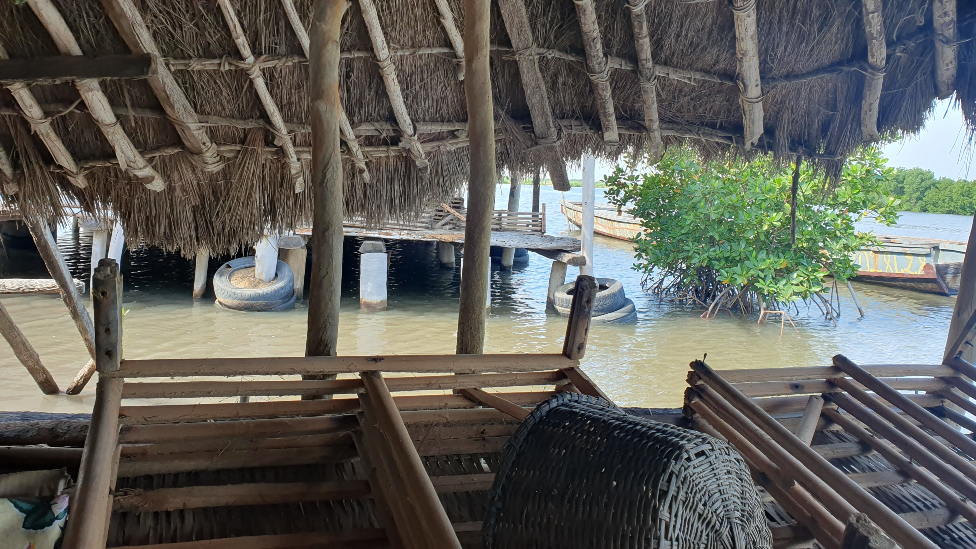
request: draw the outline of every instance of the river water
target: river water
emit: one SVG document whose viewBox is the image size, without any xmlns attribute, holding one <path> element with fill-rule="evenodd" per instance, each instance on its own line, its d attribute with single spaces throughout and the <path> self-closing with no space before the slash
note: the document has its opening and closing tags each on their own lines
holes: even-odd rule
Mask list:
<svg viewBox="0 0 976 549">
<path fill-rule="evenodd" d="M 864 284 L 853 284 L 867 316 L 860 318 L 847 291 L 841 292 L 842 316 L 835 326 L 802 305 L 795 330 L 787 324 L 783 335 L 778 321 L 763 323 L 724 314 L 706 322 L 694 311 L 665 304 L 641 290 L 641 274 L 631 268 L 634 261 L 630 243 L 596 236 L 595 275 L 619 279 L 640 313 L 637 325 L 594 325 L 582 367 L 620 405 L 650 407 L 680 407 L 689 362 L 708 354 L 707 363 L 718 369 L 829 365 L 832 355 L 842 353 L 859 363 L 933 363 L 941 358 L 955 299 Z M 201 302 L 191 300 L 193 263 L 149 248 L 125 252 L 121 268 L 125 277 L 124 354 L 128 358 L 300 356 L 304 354 L 307 310 L 302 304 L 292 311 L 273 313 L 242 313 L 215 308 L 211 293 Z M 441 270 L 433 247 L 418 243 L 390 243 L 389 310 L 377 314 L 358 311 L 358 241 L 346 238 L 338 353 L 345 355 L 454 353 L 459 301 L 459 270 Z M 565 332 L 566 319 L 545 313 L 545 297 L 551 261 L 532 254 L 528 265 L 507 273 L 492 266 L 492 310 L 488 322 L 486 352 L 559 353 Z M 64 390 L 88 356 L 59 296 L 3 296 L 3 303 Z M 43 396 L 7 346 L 0 343 L 0 411 L 89 412 L 94 402 L 94 381 L 79 397 Z M 963 216 L 905 213 L 897 227 L 862 226 L 880 233 L 966 241 L 973 219 Z M 58 242 L 75 277 L 86 280 L 89 272 L 90 234 L 72 235 L 70 229 L 60 228 Z M 0 277 L 48 277 L 37 254 L 11 248 L 0 252 Z M 578 236 L 559 212 L 560 193 L 543 187 L 549 234 Z M 530 210 L 531 187 L 523 187 L 520 211 Z M 496 205 L 507 204 L 507 188 L 499 188 Z M 579 188 L 565 194 L 568 200 L 580 200 Z M 211 277 L 221 261 L 211 261 Z"/>
</svg>

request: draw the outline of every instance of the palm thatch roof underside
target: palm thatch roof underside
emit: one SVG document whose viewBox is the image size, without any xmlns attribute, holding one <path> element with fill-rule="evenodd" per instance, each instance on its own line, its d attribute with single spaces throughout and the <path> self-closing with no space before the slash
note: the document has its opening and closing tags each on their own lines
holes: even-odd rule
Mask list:
<svg viewBox="0 0 976 549">
<path fill-rule="evenodd" d="M 970 126 L 976 121 L 976 26 L 971 3 L 948 0 L 715 0 L 493 0 L 491 65 L 497 125 L 499 169 L 526 176 L 540 166 L 558 180 L 565 165 L 588 151 L 605 158 L 684 141 L 708 155 L 746 151 L 746 137 L 757 138 L 752 149 L 789 157 L 800 154 L 833 171 L 851 150 L 880 133 L 919 131 L 936 97 L 955 93 Z M 123 222 L 129 242 L 155 245 L 192 255 L 201 244 L 221 252 L 258 240 L 265 225 L 286 229 L 309 223 L 311 204 L 306 50 L 312 0 L 0 0 L 0 58 L 39 58 L 70 54 L 90 57 L 149 53 L 157 57 L 158 74 L 145 79 L 48 82 L 26 86 L 8 81 L 0 95 L 0 176 L 6 196 L 32 217 L 52 218 L 74 201 L 96 216 L 112 210 Z M 375 222 L 409 216 L 456 193 L 466 181 L 468 167 L 461 34 L 464 17 L 461 0 L 354 0 L 343 21 L 340 93 L 348 125 L 344 125 L 345 213 Z"/>
</svg>

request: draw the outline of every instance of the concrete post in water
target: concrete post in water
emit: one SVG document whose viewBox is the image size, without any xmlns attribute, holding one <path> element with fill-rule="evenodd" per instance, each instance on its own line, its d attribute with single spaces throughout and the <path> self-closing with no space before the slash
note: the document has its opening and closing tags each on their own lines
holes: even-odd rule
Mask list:
<svg viewBox="0 0 976 549">
<path fill-rule="evenodd" d="M 510 191 L 508 201 L 508 212 L 517 212 L 519 208 L 521 185 L 521 178 L 518 174 L 512 173 L 511 178 Z M 502 269 L 512 269 L 514 262 L 515 248 L 504 248 L 502 254 L 501 263 Z"/>
<path fill-rule="evenodd" d="M 547 310 L 554 310 L 554 295 L 559 286 L 564 285 L 568 266 L 566 263 L 559 261 L 553 261 L 550 274 L 548 287 L 546 304 Z"/>
<path fill-rule="evenodd" d="M 588 154 L 583 160 L 581 230 L 582 254 L 586 260 L 586 265 L 580 267 L 580 275 L 594 276 L 593 259 L 594 226 L 595 220 L 595 157 Z"/>
<path fill-rule="evenodd" d="M 208 247 L 200 247 L 197 251 L 195 261 L 195 272 L 193 290 L 193 298 L 198 299 L 202 298 L 206 291 L 208 278 L 208 273 L 210 253 Z"/>
<path fill-rule="evenodd" d="M 292 270 L 294 277 L 295 294 L 298 301 L 302 300 L 304 295 L 304 282 L 308 251 L 305 245 L 305 240 L 301 236 L 293 235 L 284 236 L 279 239 L 279 250 L 280 260 L 287 264 Z"/>
<path fill-rule="evenodd" d="M 360 248 L 361 257 L 360 276 L 360 305 L 362 310 L 373 311 L 382 311 L 387 309 L 388 255 L 383 241 L 366 241 Z"/>
<path fill-rule="evenodd" d="M 437 242 L 438 254 L 441 267 L 445 268 L 449 268 L 453 270 L 456 264 L 456 253 L 454 243 L 446 242 Z"/>
<path fill-rule="evenodd" d="M 117 220 L 112 232 L 107 254 L 106 257 L 114 259 L 121 269 L 121 259 L 125 242 L 124 231 L 121 222 Z"/>
<path fill-rule="evenodd" d="M 89 288 L 92 288 L 94 273 L 100 260 L 106 257 L 107 252 L 108 230 L 103 225 L 99 224 L 93 229 L 91 250 L 90 273 Z"/>
<path fill-rule="evenodd" d="M 278 259 L 278 235 L 266 232 L 262 239 L 255 246 L 255 275 L 261 282 L 270 283 L 275 279 Z"/>
</svg>

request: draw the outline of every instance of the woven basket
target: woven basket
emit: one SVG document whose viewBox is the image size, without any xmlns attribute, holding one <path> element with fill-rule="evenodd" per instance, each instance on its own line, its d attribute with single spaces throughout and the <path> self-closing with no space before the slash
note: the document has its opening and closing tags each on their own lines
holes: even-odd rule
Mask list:
<svg viewBox="0 0 976 549">
<path fill-rule="evenodd" d="M 483 527 L 484 549 L 555 548 L 565 549 L 654 548 L 736 549 L 772 547 L 772 536 L 766 522 L 760 498 L 743 461 L 731 446 L 704 434 L 631 416 L 605 401 L 573 393 L 563 393 L 538 406 L 508 442 L 490 495 L 489 510 Z"/>
</svg>

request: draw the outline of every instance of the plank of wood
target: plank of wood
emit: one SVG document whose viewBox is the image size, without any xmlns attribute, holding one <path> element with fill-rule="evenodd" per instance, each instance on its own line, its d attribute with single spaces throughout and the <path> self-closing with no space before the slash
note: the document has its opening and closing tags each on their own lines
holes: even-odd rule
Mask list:
<svg viewBox="0 0 976 549">
<path fill-rule="evenodd" d="M 118 473 L 119 477 L 166 474 L 194 471 L 203 471 L 252 467 L 283 467 L 299 465 L 326 464 L 351 460 L 356 457 L 356 452 L 351 443 L 344 446 L 333 446 L 321 448 L 310 448 L 297 451 L 291 448 L 173 454 L 153 454 L 129 456 L 120 459 Z"/>
<path fill-rule="evenodd" d="M 480 389 L 461 389 L 460 392 L 463 396 L 476 403 L 494 408 L 521 421 L 525 420 L 530 415 L 529 411 L 501 397 L 494 394 L 488 393 Z"/>
<path fill-rule="evenodd" d="M 566 376 L 581 393 L 587 395 L 601 398 L 612 404 L 612 399 L 604 392 L 579 368 L 566 368 L 562 371 Z"/>
<path fill-rule="evenodd" d="M 829 366 L 825 367 L 769 368 L 730 370 L 719 370 L 715 372 L 728 382 L 733 384 L 775 381 L 801 381 L 825 379 L 846 375 L 839 368 Z M 950 377 L 958 374 L 953 368 L 943 365 L 864 365 L 860 367 L 875 376 L 887 378 L 904 377 Z"/>
<path fill-rule="evenodd" d="M 732 384 L 745 395 L 752 398 L 759 397 L 808 394 L 818 394 L 834 390 L 830 381 L 826 379 L 820 380 L 778 381 L 740 383 Z M 914 377 L 910 378 L 898 377 L 879 378 L 893 389 L 908 391 L 940 391 L 949 388 L 949 383 L 939 378 L 925 377 Z"/>
<path fill-rule="evenodd" d="M 563 354 L 568 358 L 574 360 L 581 360 L 585 354 L 586 342 L 592 316 L 594 300 L 600 288 L 593 276 L 580 275 L 576 281 L 563 348 Z"/>
<path fill-rule="evenodd" d="M 83 448 L 68 448 L 37 446 L 0 446 L 0 461 L 5 467 L 20 468 L 27 470 L 50 469 L 56 469 L 64 467 L 71 468 L 79 467 L 83 452 Z"/>
<path fill-rule="evenodd" d="M 737 70 L 739 75 L 740 103 L 743 112 L 744 142 L 747 150 L 756 145 L 764 131 L 764 120 L 763 97 L 760 70 L 757 22 L 756 15 L 756 4 L 754 0 L 733 0 L 731 4 L 735 22 Z"/>
<path fill-rule="evenodd" d="M 137 425 L 224 420 L 233 419 L 261 419 L 287 416 L 304 417 L 328 414 L 342 414 L 358 410 L 359 406 L 357 399 L 348 398 L 319 401 L 289 401 L 172 405 L 142 406 L 123 406 L 120 410 L 120 419 L 123 425 Z"/>
<path fill-rule="evenodd" d="M 111 55 L 100 57 L 85 57 L 69 56 L 20 58 L 12 59 L 0 55 L 0 82 L 31 84 L 42 83 L 49 84 L 80 79 L 144 79 L 155 75 L 157 70 L 155 60 L 152 55 Z"/>
<path fill-rule="evenodd" d="M 152 377 L 235 376 L 325 374 L 356 373 L 364 371 L 475 374 L 490 372 L 507 373 L 534 372 L 578 366 L 579 361 L 556 354 L 493 354 L 489 355 L 405 355 L 349 357 L 214 358 L 204 359 L 168 359 L 124 360 L 118 373 L 108 374 L 127 378 Z M 947 366 L 948 376 L 953 372 Z"/>
<path fill-rule="evenodd" d="M 804 410 L 808 401 L 808 396 L 791 396 L 785 397 L 755 398 L 754 401 L 760 408 L 770 414 L 781 414 L 793 412 L 800 412 Z M 928 394 L 906 395 L 909 399 L 924 408 L 933 408 L 941 406 L 945 403 L 945 397 L 941 394 Z"/>
<path fill-rule="evenodd" d="M 301 417 L 228 421 L 203 421 L 192 423 L 128 425 L 122 427 L 120 434 L 120 444 L 137 444 L 200 439 L 220 440 L 238 438 L 285 436 L 299 434 L 310 435 L 346 432 L 358 427 L 358 423 L 353 415 Z"/>
<path fill-rule="evenodd" d="M 318 434 L 297 434 L 291 435 L 274 433 L 266 437 L 205 438 L 183 439 L 146 444 L 125 444 L 121 446 L 120 457 L 156 454 L 170 454 L 279 449 L 289 448 L 296 449 L 348 445 L 350 432 L 345 432 Z"/>
<path fill-rule="evenodd" d="M 160 549 L 278 549 L 317 548 L 334 546 L 339 547 L 378 548 L 387 546 L 386 533 L 381 529 L 361 529 L 359 530 L 344 530 L 329 532 L 252 536 L 244 536 L 185 542 L 159 544 L 154 547 Z M 140 549 L 144 546 L 122 546 L 117 549 Z"/>
<path fill-rule="evenodd" d="M 591 81 L 601 122 L 604 142 L 611 146 L 619 143 L 619 135 L 613 101 L 611 92 L 609 68 L 603 48 L 603 42 L 595 9 L 592 0 L 574 0 L 578 19 L 582 35 L 588 74 Z"/>
<path fill-rule="evenodd" d="M 121 491 L 116 494 L 113 504 L 113 511 L 139 513 L 211 507 L 284 504 L 322 501 L 364 499 L 370 496 L 369 483 L 363 480 L 343 480 L 339 481 L 284 483 L 263 483 L 210 486 L 195 486 L 176 488 L 163 488 L 148 490 L 137 489 Z"/>
</svg>

